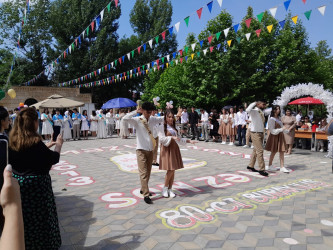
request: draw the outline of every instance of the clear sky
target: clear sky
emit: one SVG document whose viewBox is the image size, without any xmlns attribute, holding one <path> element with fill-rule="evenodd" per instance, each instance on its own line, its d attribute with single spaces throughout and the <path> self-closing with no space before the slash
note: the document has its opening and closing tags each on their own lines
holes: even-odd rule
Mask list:
<svg viewBox="0 0 333 250">
<path fill-rule="evenodd" d="M 315 47 L 318 41 L 325 39 L 333 50 L 333 30 L 332 26 L 333 20 L 333 0 L 306 0 L 305 5 L 302 0 L 291 0 L 291 2 L 288 10 L 294 15 L 299 15 L 299 20 L 302 20 L 303 24 L 305 27 L 312 47 Z M 187 34 L 191 32 L 198 34 L 206 27 L 207 21 L 217 16 L 221 10 L 217 0 L 213 1 L 212 13 L 210 13 L 206 5 L 211 1 L 209 0 L 171 0 L 173 7 L 172 25 L 174 26 L 177 22 L 181 21 L 179 33 L 177 35 L 177 39 L 179 44 L 179 48 L 183 47 Z M 267 10 L 274 7 L 277 7 L 276 19 L 280 21 L 284 20 L 287 13 L 283 4 L 286 0 L 223 0 L 222 8 L 228 11 L 234 18 L 234 23 L 239 23 L 245 15 L 248 6 L 252 6 L 255 16 L 263 11 Z M 122 7 L 122 15 L 119 21 L 120 26 L 118 33 L 121 37 L 126 36 L 128 37 L 134 34 L 129 22 L 129 14 L 135 4 L 135 0 L 120 0 Z M 317 8 L 323 5 L 327 5 L 326 9 L 325 16 L 321 15 Z M 203 9 L 201 20 L 199 20 L 195 11 L 203 6 L 205 6 Z M 309 10 L 313 10 L 309 21 L 305 18 L 304 13 Z M 183 19 L 191 14 L 188 28 L 187 28 Z"/>
</svg>

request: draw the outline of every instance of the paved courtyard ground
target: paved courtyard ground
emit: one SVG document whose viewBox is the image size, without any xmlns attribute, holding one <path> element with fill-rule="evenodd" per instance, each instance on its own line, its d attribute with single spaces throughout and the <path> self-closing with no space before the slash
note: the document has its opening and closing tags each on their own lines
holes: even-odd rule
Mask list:
<svg viewBox="0 0 333 250">
<path fill-rule="evenodd" d="M 266 178 L 245 170 L 252 150 L 234 146 L 200 142 L 195 146 L 183 147 L 181 151 L 186 169 L 176 172 L 174 188 L 179 195 L 175 198 L 161 198 L 160 194 L 165 172 L 154 169 L 151 176 L 150 189 L 154 196 L 154 205 L 147 205 L 139 193 L 140 189 L 135 156 L 135 138 L 124 140 L 114 137 L 109 139 L 65 142 L 62 151 L 61 162 L 52 168 L 51 173 L 56 200 L 63 245 L 61 249 L 226 249 L 333 249 L 333 212 L 332 160 L 324 157 L 325 153 L 315 153 L 308 151 L 297 151 L 286 159 L 286 164 L 293 172 L 286 174 L 278 172 Z M 266 163 L 269 155 L 265 152 Z M 274 163 L 278 166 L 278 156 Z"/>
</svg>

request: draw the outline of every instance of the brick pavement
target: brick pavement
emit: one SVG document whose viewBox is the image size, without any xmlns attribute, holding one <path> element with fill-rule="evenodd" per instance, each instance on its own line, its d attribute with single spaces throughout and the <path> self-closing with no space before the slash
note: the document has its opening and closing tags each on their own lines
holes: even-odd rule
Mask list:
<svg viewBox="0 0 333 250">
<path fill-rule="evenodd" d="M 286 158 L 286 165 L 294 171 L 289 174 L 278 173 L 267 178 L 252 176 L 246 169 L 252 150 L 233 146 L 201 142 L 194 147 L 183 147 L 181 152 L 186 161 L 186 169 L 176 172 L 175 178 L 178 195 L 175 199 L 159 197 L 165 173 L 161 171 L 153 171 L 150 183 L 151 191 L 155 193 L 153 206 L 144 203 L 139 193 L 139 177 L 135 169 L 135 147 L 135 138 L 124 140 L 114 137 L 110 139 L 66 142 L 63 147 L 61 161 L 51 172 L 59 217 L 63 244 L 62 249 L 208 249 L 212 248 L 225 249 L 333 249 L 333 187 L 326 185 L 332 183 L 331 160 L 324 157 L 325 154 L 299 150 Z M 278 156 L 274 162 L 278 166 Z M 319 182 L 303 181 L 311 179 Z M 265 158 L 270 155 L 265 151 Z"/>
</svg>

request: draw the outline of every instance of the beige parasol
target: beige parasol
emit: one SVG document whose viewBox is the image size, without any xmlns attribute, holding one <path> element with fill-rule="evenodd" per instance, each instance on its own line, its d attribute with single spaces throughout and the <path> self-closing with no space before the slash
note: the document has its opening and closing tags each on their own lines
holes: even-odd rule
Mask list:
<svg viewBox="0 0 333 250">
<path fill-rule="evenodd" d="M 40 102 L 30 105 L 38 109 L 41 108 L 64 108 L 77 107 L 84 106 L 84 104 L 85 103 L 76 101 L 66 98 L 63 97 L 63 96 L 55 94 L 55 95 L 50 96 L 46 99 Z"/>
</svg>

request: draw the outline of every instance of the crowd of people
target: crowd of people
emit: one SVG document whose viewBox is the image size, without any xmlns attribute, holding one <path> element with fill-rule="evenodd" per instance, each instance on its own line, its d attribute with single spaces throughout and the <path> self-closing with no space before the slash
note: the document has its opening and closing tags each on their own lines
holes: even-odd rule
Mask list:
<svg viewBox="0 0 333 250">
<path fill-rule="evenodd" d="M 63 114 L 57 109 L 52 116 L 46 108 L 41 114 L 35 108 L 23 107 L 14 114 L 10 115 L 4 107 L 0 107 L 0 139 L 6 141 L 9 146 L 9 154 L 7 159 L 6 150 L 1 146 L 0 151 L 1 169 L 4 173 L 4 182 L 0 198 L 4 217 L 0 216 L 0 224 L 3 228 L 0 246 L 12 236 L 8 234 L 10 226 L 22 227 L 13 233 L 17 238 L 16 245 L 22 249 L 22 244 L 28 249 L 58 249 L 61 245 L 61 239 L 55 201 L 50 174 L 51 167 L 59 162 L 61 150 L 64 139 L 72 139 L 77 140 L 88 137 L 88 133 L 99 138 L 105 138 L 116 130 L 118 136 L 125 139 L 131 134 L 136 135 L 137 144 L 136 149 L 137 161 L 142 193 L 146 204 L 152 204 L 149 182 L 152 165 L 159 166 L 160 170 L 166 171 L 161 196 L 171 199 L 177 195 L 172 189 L 175 178 L 175 171 L 184 168 L 179 146 L 188 143 L 196 144 L 199 140 L 218 142 L 222 144 L 234 145 L 237 137 L 239 146 L 248 147 L 251 139 L 253 151 L 247 170 L 269 177 L 269 171 L 275 171 L 279 170 L 284 173 L 289 173 L 284 162 L 284 153 L 291 154 L 294 141 L 295 129 L 325 129 L 332 133 L 332 122 L 328 125 L 324 121 L 309 123 L 309 117 L 304 117 L 303 126 L 301 113 L 295 117 L 289 108 L 281 119 L 281 108 L 275 105 L 270 109 L 266 109 L 266 103 L 264 99 L 250 104 L 245 108 L 241 105 L 235 113 L 236 107 L 222 108 L 220 115 L 215 108 L 209 113 L 201 108 L 199 113 L 193 106 L 188 114 L 187 108 L 179 108 L 177 114 L 170 109 L 157 111 L 153 103 L 146 102 L 133 111 L 120 110 L 115 112 L 113 110 L 93 112 L 89 117 L 85 110 L 80 114 L 77 109 L 65 110 Z M 278 152 L 280 160 L 280 168 L 273 167 L 274 157 Z M 269 164 L 265 165 L 263 154 L 265 149 L 270 152 Z M 160 153 L 159 161 L 157 161 L 157 153 L 160 146 Z M 12 199 L 8 198 L 8 192 L 12 192 Z M 258 170 L 254 167 L 258 160 Z M 18 215 L 18 209 L 23 217 Z M 11 202 L 16 205 L 10 207 Z M 13 209 L 10 213 L 8 207 Z"/>
</svg>

